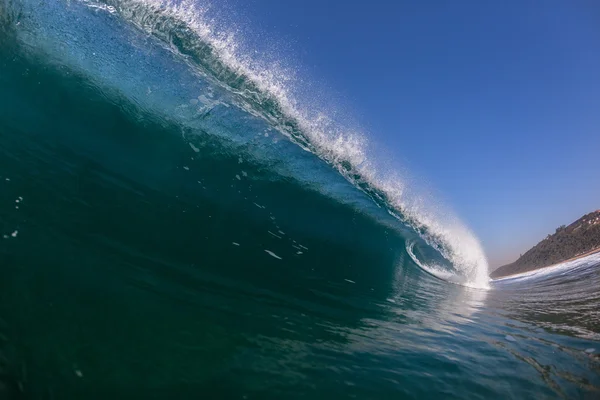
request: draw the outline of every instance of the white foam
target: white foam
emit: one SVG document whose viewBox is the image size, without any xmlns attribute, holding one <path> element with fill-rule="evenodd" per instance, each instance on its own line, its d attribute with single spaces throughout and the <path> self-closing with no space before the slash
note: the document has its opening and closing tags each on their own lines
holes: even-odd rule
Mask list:
<svg viewBox="0 0 600 400">
<path fill-rule="evenodd" d="M 190 147 L 191 147 L 194 152 L 199 153 L 199 151 L 200 151 L 198 147 L 197 147 L 193 144 L 192 143 L 188 143 Z"/>
<path fill-rule="evenodd" d="M 438 278 L 446 281 L 464 286 L 480 289 L 490 289 L 488 277 L 482 282 L 474 281 L 467 276 L 461 276 L 457 275 L 443 266 L 430 263 L 425 263 L 418 259 L 414 252 L 414 242 L 409 242 L 406 247 L 407 252 L 413 261 L 421 268 L 432 275 Z"/>
<path fill-rule="evenodd" d="M 277 259 L 281 260 L 283 259 L 271 251 L 265 249 L 265 252 L 269 254 L 271 256 Z"/>
<path fill-rule="evenodd" d="M 595 264 L 600 263 L 600 252 L 590 254 L 590 255 L 544 268 L 539 269 L 496 279 L 490 281 L 497 282 L 518 281 L 542 277 L 550 275 L 556 275 L 568 272 L 573 269 Z"/>
<path fill-rule="evenodd" d="M 268 231 L 268 233 L 275 237 L 279 239 L 282 239 L 282 237 L 277 235 L 274 233 L 270 231 Z"/>
</svg>

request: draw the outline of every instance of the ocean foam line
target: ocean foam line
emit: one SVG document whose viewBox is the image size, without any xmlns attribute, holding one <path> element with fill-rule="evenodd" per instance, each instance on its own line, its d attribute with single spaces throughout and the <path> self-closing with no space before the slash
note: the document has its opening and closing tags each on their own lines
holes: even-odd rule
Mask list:
<svg viewBox="0 0 600 400">
<path fill-rule="evenodd" d="M 406 179 L 401 178 L 392 171 L 375 164 L 376 158 L 370 153 L 368 139 L 356 130 L 340 124 L 327 114 L 311 92 L 311 101 L 300 101 L 298 83 L 294 81 L 294 69 L 268 64 L 245 52 L 236 32 L 220 29 L 215 21 L 207 17 L 208 3 L 202 6 L 188 0 L 178 2 L 154 0 L 104 0 L 110 12 L 118 15 L 135 26 L 165 43 L 165 47 L 182 55 L 205 75 L 243 100 L 241 106 L 247 111 L 264 119 L 292 141 L 304 149 L 313 153 L 331 165 L 351 183 L 370 197 L 379 205 L 384 204 L 398 220 L 409 225 L 456 267 L 469 281 L 477 285 L 486 285 L 488 278 L 486 257 L 478 240 L 467 227 L 438 204 L 433 203 L 406 186 Z M 89 4 L 97 4 L 88 0 L 79 0 Z"/>
<path fill-rule="evenodd" d="M 503 282 L 513 282 L 561 274 L 563 274 L 577 268 L 590 266 L 593 264 L 600 264 L 600 251 L 586 256 L 578 258 L 551 266 L 504 277 L 490 280 L 490 282 L 498 283 Z"/>
</svg>

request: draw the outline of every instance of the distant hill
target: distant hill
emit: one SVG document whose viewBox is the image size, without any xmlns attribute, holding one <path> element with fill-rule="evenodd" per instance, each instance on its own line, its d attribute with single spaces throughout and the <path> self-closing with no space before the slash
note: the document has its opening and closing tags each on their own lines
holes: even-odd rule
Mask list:
<svg viewBox="0 0 600 400">
<path fill-rule="evenodd" d="M 562 262 L 597 250 L 600 251 L 600 209 L 584 216 L 570 225 L 557 228 L 555 233 L 550 235 L 524 254 L 516 261 L 510 264 L 498 268 L 489 275 L 493 278 L 496 278 L 530 271 Z"/>
</svg>

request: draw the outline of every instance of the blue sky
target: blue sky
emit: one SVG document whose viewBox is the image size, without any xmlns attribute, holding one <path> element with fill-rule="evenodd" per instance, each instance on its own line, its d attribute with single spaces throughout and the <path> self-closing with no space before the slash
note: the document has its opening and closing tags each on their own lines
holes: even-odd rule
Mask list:
<svg viewBox="0 0 600 400">
<path fill-rule="evenodd" d="M 324 82 L 353 112 L 372 140 L 392 153 L 412 172 L 436 190 L 447 204 L 474 230 L 484 245 L 492 266 L 511 261 L 556 228 L 600 207 L 600 3 L 593 0 L 555 1 L 510 0 L 498 2 L 475 0 L 445 1 L 239 0 L 230 0 L 228 4 L 252 30 L 266 36 L 286 50 L 287 56 L 319 81 Z"/>
</svg>

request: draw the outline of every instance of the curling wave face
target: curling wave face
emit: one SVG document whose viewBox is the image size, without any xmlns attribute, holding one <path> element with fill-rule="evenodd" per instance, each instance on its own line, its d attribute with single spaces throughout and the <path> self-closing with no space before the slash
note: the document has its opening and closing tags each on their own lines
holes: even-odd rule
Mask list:
<svg viewBox="0 0 600 400">
<path fill-rule="evenodd" d="M 411 236 L 417 234 L 420 240 L 440 254 L 425 262 L 439 266 L 453 276 L 452 281 L 478 287 L 488 287 L 487 262 L 479 241 L 467 227 L 438 203 L 421 195 L 403 177 L 377 163 L 366 136 L 330 116 L 314 94 L 302 95 L 301 82 L 295 81 L 293 70 L 249 56 L 235 32 L 230 32 L 207 16 L 208 10 L 190 2 L 171 2 L 131 0 L 83 1 L 70 5 L 71 12 L 57 12 L 66 5 L 58 0 L 50 2 L 45 10 L 36 9 L 23 20 L 18 35 L 37 49 L 43 49 L 53 61 L 75 69 L 88 76 L 102 87 L 115 89 L 144 108 L 180 125 L 187 138 L 206 133 L 236 144 L 230 151 L 250 153 L 253 158 L 275 166 L 274 173 L 292 178 L 354 207 Z M 330 185 L 336 180 L 334 174 L 342 175 L 360 193 Z M 134 27 L 125 34 L 113 26 L 122 24 Z M 78 35 L 77 47 L 61 39 Z M 23 10 L 35 5 L 26 1 L 22 5 Z M 307 151 L 311 156 L 299 154 Z"/>
</svg>

